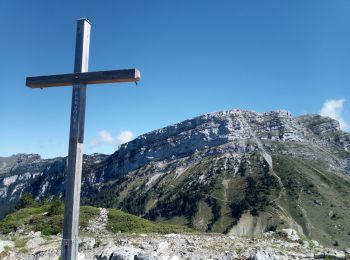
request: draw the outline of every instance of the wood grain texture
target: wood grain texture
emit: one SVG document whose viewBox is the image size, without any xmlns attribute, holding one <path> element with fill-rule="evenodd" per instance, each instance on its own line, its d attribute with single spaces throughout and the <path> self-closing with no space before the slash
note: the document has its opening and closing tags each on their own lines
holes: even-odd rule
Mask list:
<svg viewBox="0 0 350 260">
<path fill-rule="evenodd" d="M 79 234 L 79 212 L 80 204 L 81 182 L 83 155 L 83 143 L 84 129 L 86 98 L 86 85 L 81 83 L 79 84 L 74 84 L 72 91 L 71 119 L 70 124 L 70 133 L 68 157 L 67 173 L 65 181 L 65 201 L 64 222 L 63 237 L 61 251 L 61 260 L 78 260 Z M 82 74 L 88 72 L 89 48 L 91 24 L 86 19 L 82 19 L 77 22 L 76 44 L 75 55 L 74 72 Z"/>
<path fill-rule="evenodd" d="M 52 87 L 69 86 L 81 84 L 101 84 L 105 83 L 126 82 L 136 82 L 140 80 L 140 73 L 137 69 L 133 68 L 134 69 L 114 70 L 105 71 L 89 72 L 79 72 L 68 74 L 62 74 L 45 76 L 31 77 L 27 77 L 26 82 L 26 86 L 33 88 L 43 88 Z"/>
</svg>

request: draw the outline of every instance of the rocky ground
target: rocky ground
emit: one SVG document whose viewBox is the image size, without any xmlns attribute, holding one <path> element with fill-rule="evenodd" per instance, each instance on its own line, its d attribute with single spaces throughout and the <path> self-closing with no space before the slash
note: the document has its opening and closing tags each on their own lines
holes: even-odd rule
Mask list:
<svg viewBox="0 0 350 260">
<path fill-rule="evenodd" d="M 293 229 L 286 229 L 274 232 L 267 232 L 261 236 L 251 237 L 240 237 L 217 234 L 126 234 L 110 234 L 105 229 L 107 210 L 101 209 L 100 217 L 92 220 L 88 228 L 81 232 L 79 259 L 98 259 L 102 260 L 137 259 L 221 259 L 316 259 L 350 259 L 350 249 L 343 250 L 325 248 L 317 242 L 301 238 Z M 30 260 L 59 259 L 61 235 L 45 237 L 39 232 L 33 232 L 27 233 L 20 230 L 15 233 L 0 237 L 0 259 L 21 259 Z"/>
<path fill-rule="evenodd" d="M 301 241 L 301 240 L 294 241 L 275 233 L 268 233 L 260 237 L 245 238 L 215 234 L 207 235 L 196 235 L 174 234 L 161 235 L 159 234 L 121 234 L 112 236 L 108 234 L 100 236 L 83 236 L 81 240 L 80 247 L 79 259 L 128 259 L 132 260 L 137 259 L 213 259 L 328 259 L 350 259 L 350 255 L 343 251 L 328 248 L 324 248 L 316 242 Z M 0 242 L 0 259 L 23 259 L 30 260 L 59 259 L 60 236 L 44 237 L 38 232 L 16 238 L 13 242 L 9 236 Z"/>
</svg>

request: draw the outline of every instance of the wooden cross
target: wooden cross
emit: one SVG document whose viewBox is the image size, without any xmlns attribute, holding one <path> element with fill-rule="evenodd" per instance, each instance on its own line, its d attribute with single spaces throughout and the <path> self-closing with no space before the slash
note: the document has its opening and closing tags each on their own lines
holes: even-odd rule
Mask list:
<svg viewBox="0 0 350 260">
<path fill-rule="evenodd" d="M 77 21 L 74 73 L 47 76 L 31 77 L 27 77 L 26 82 L 27 86 L 33 88 L 41 88 L 61 86 L 73 86 L 71 112 L 70 130 L 68 160 L 67 176 L 65 182 L 65 198 L 64 227 L 62 243 L 61 260 L 76 260 L 78 257 L 78 250 L 79 242 L 78 238 L 79 216 L 81 181 L 84 131 L 85 108 L 86 98 L 86 84 L 95 84 L 119 82 L 136 82 L 140 80 L 140 73 L 137 69 L 115 70 L 108 71 L 88 72 L 88 64 L 90 36 L 91 25 L 88 19 L 82 18 Z"/>
</svg>

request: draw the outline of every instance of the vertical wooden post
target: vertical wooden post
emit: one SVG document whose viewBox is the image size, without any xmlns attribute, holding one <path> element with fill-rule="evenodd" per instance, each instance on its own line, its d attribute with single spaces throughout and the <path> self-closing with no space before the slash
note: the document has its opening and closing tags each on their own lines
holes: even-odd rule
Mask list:
<svg viewBox="0 0 350 260">
<path fill-rule="evenodd" d="M 83 154 L 84 123 L 85 117 L 86 89 L 86 85 L 84 84 L 73 85 L 71 113 L 70 130 L 69 146 L 67 174 L 65 186 L 65 200 L 64 223 L 64 227 L 61 254 L 62 260 L 74 260 L 78 259 L 78 254 L 79 240 L 78 236 L 81 181 Z M 76 43 L 74 72 L 87 72 L 88 70 L 89 49 L 91 24 L 87 19 L 83 18 L 77 21 Z"/>
</svg>

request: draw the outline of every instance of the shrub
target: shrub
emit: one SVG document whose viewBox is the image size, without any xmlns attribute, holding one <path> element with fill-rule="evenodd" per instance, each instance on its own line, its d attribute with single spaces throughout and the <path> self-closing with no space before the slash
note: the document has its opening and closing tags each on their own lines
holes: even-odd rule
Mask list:
<svg viewBox="0 0 350 260">
<path fill-rule="evenodd" d="M 51 202 L 51 206 L 50 207 L 47 215 L 50 216 L 56 215 L 63 214 L 63 204 L 60 199 L 56 198 Z"/>
<path fill-rule="evenodd" d="M 33 207 L 37 206 L 37 202 L 36 202 L 31 194 L 27 193 L 25 193 L 20 199 L 17 204 L 16 203 L 15 209 L 19 210 L 20 209 L 29 207 Z"/>
</svg>

